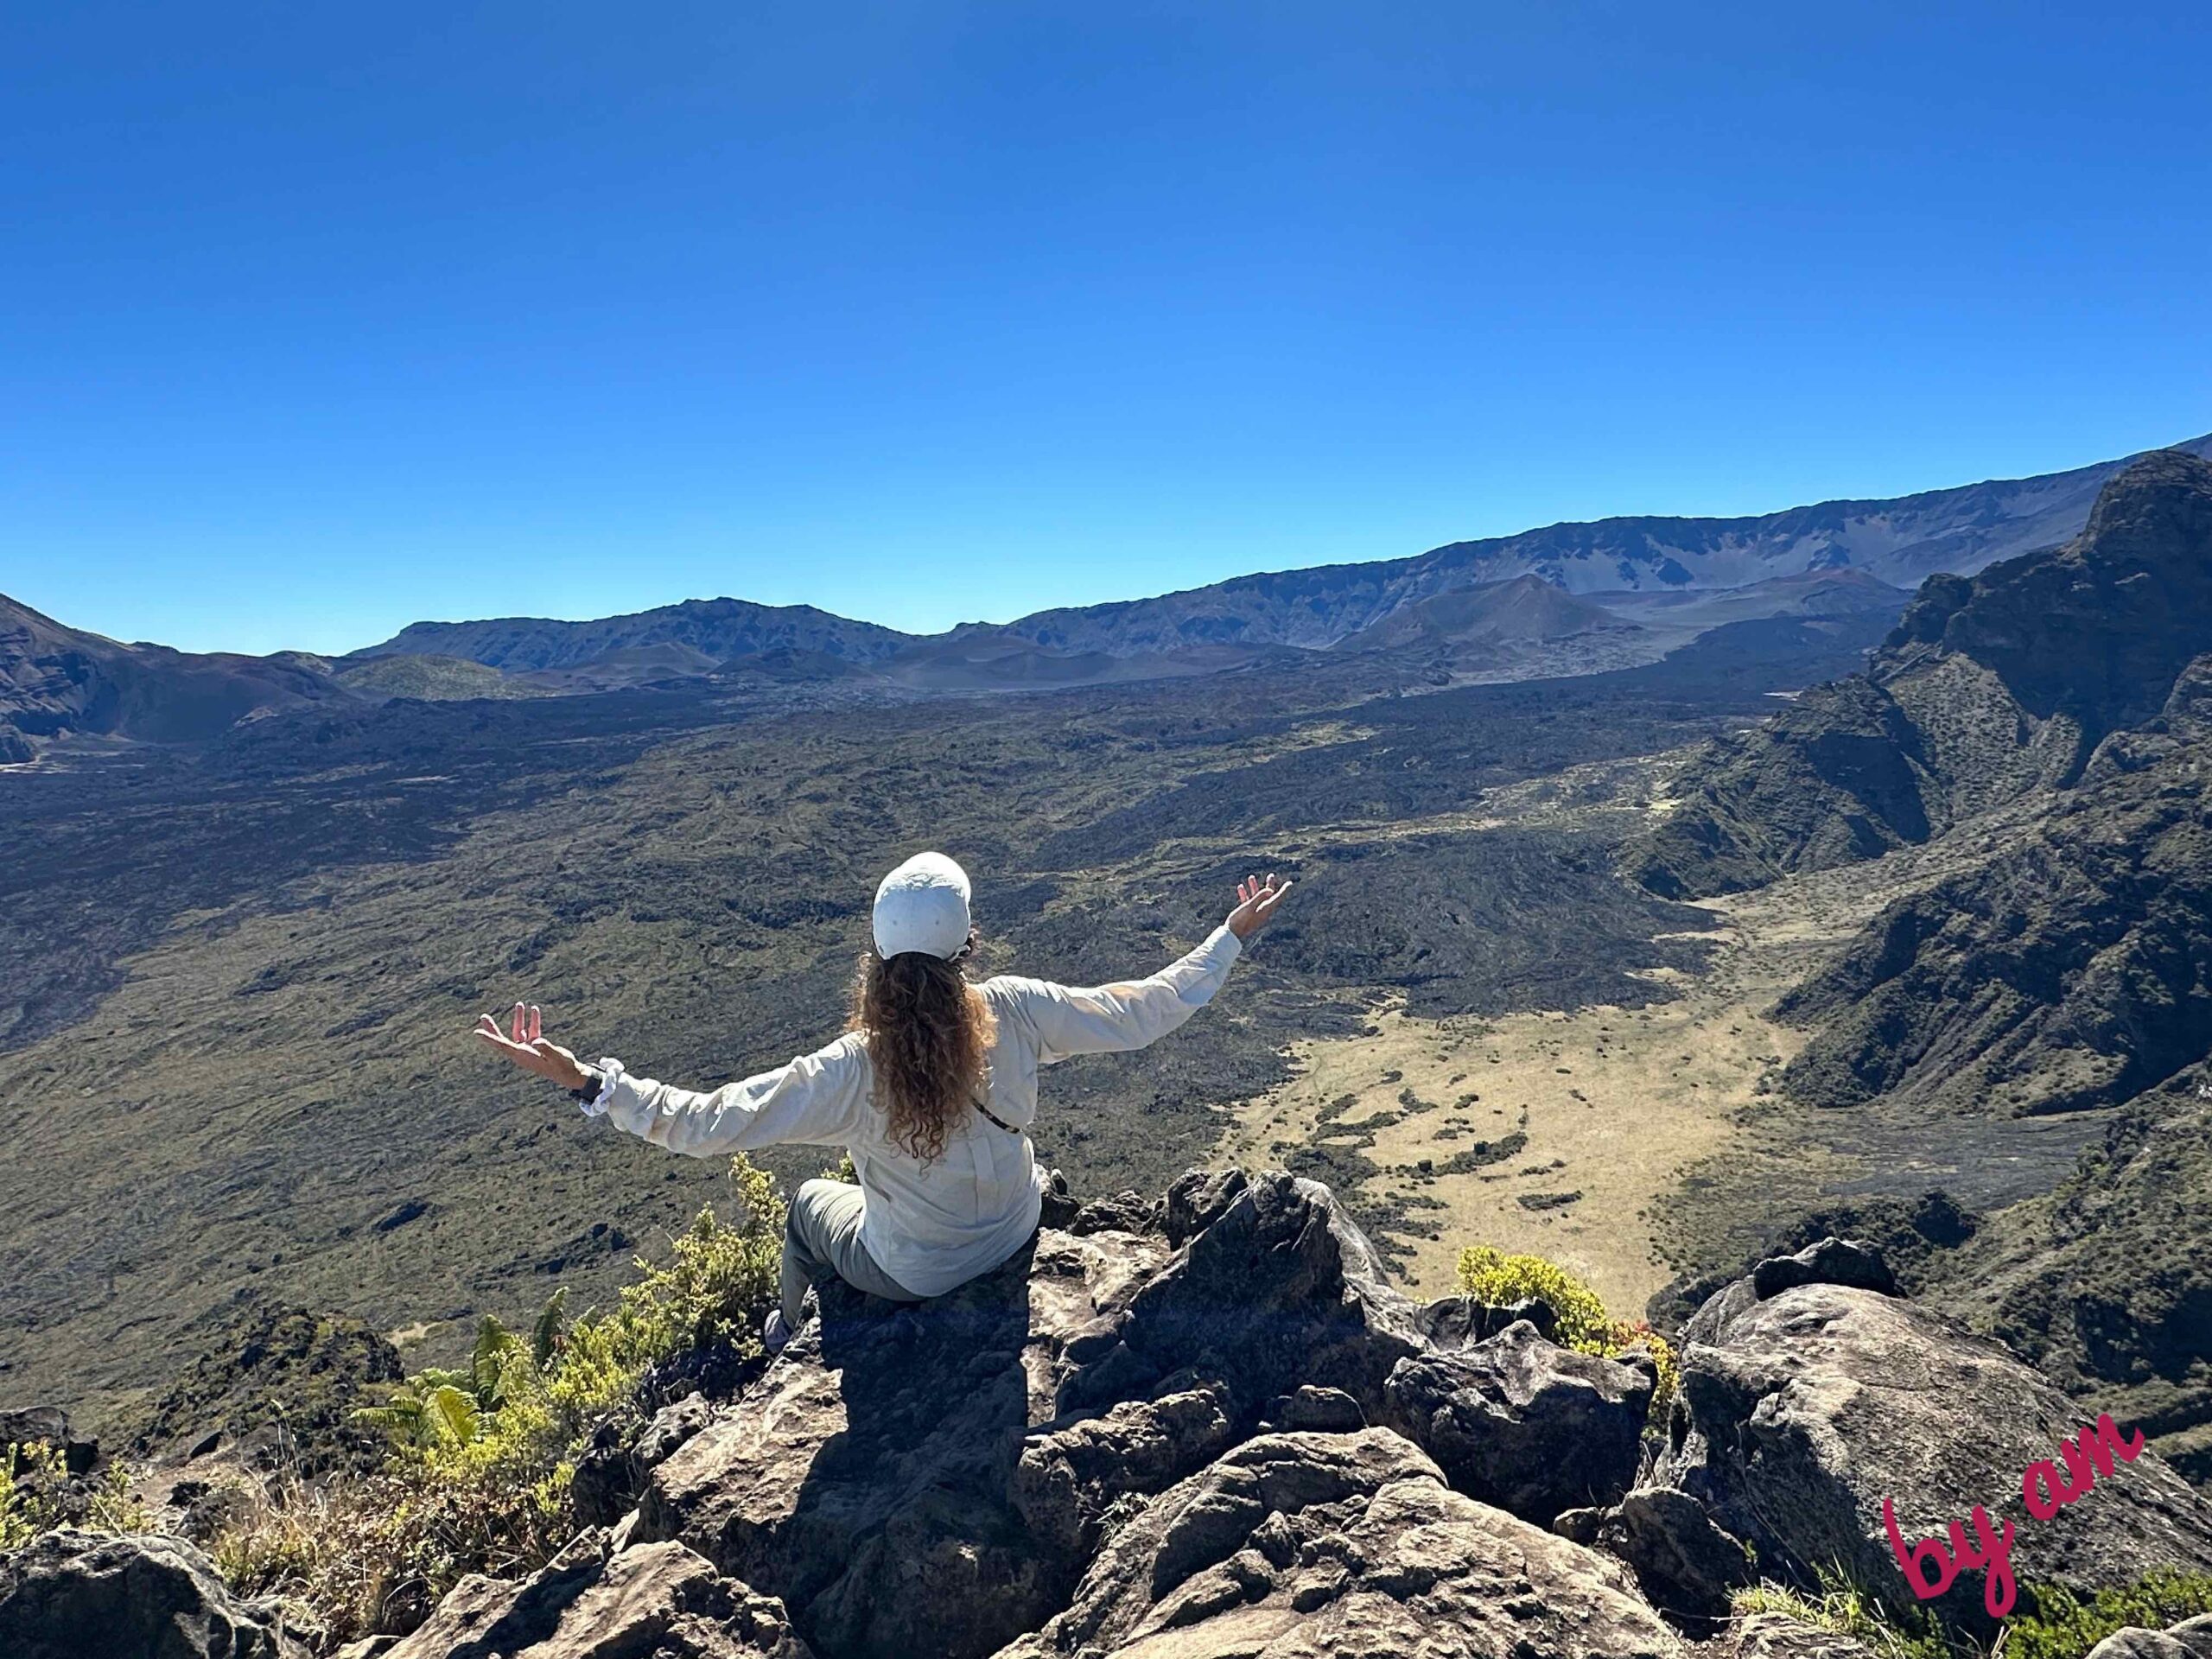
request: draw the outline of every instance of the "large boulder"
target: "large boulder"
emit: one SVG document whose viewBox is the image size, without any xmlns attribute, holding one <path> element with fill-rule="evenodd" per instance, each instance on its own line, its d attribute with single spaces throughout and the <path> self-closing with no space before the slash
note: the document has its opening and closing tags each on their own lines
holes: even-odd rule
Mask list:
<svg viewBox="0 0 2212 1659">
<path fill-rule="evenodd" d="M 1751 1277 L 1757 1296 L 1763 1300 L 1804 1284 L 1823 1283 L 1849 1286 L 1893 1296 L 1900 1294 L 1896 1278 L 1878 1249 L 1868 1243 L 1831 1236 L 1815 1242 L 1795 1254 L 1769 1258 L 1756 1264 Z"/>
<path fill-rule="evenodd" d="M 1105 1543 L 1064 1613 L 1006 1648 L 999 1659 L 1053 1659 L 1070 1655 L 1149 1659 L 1228 1659 L 1228 1656 L 1299 1656 L 1302 1659 L 1423 1654 L 1484 1659 L 1670 1659 L 1688 1650 L 1643 1601 L 1618 1563 L 1452 1491 L 1431 1459 L 1389 1429 L 1346 1434 L 1275 1433 L 1250 1440 L 1146 1506 Z"/>
<path fill-rule="evenodd" d="M 2088 1659 L 2212 1659 L 2212 1615 L 2200 1615 L 2159 1632 L 2133 1626 L 2113 1633 L 2092 1649 Z"/>
<path fill-rule="evenodd" d="M 1130 1499 L 1161 1491 L 1229 1449 L 1237 1438 L 1226 1391 L 1216 1382 L 1141 1401 L 1123 1402 L 1104 1414 L 1031 1439 L 1022 1452 L 1012 1492 L 1014 1506 L 1027 1523 L 1067 1557 L 1088 1557 L 1109 1516 Z M 1357 1407 L 1338 1395 L 1354 1414 Z"/>
<path fill-rule="evenodd" d="M 109 1537 L 63 1529 L 45 1535 L 0 1559 L 0 1655 L 15 1659 L 307 1659 L 307 1648 L 286 1631 L 276 1605 L 234 1599 L 206 1557 L 190 1544 L 168 1537 Z"/>
<path fill-rule="evenodd" d="M 1042 1530 L 1027 1520 L 1015 1492 L 1027 1444 L 1068 1431 L 1055 1396 L 1084 1349 L 1116 1340 L 1101 1335 L 1169 1252 L 1162 1240 L 1108 1231 L 1080 1238 L 1049 1230 L 1002 1269 L 916 1308 L 870 1302 L 834 1284 L 824 1287 L 822 1322 L 805 1330 L 754 1384 L 653 1470 L 640 1498 L 637 1539 L 680 1539 L 730 1575 L 782 1599 L 817 1649 L 843 1656 L 936 1654 L 956 1659 L 988 1653 L 1054 1611 L 1074 1583 L 1089 1523 L 1078 1511 L 1091 1459 L 1063 1440 L 1067 1513 Z M 1127 1447 L 1180 1433 L 1163 1398 L 1150 1428 L 1125 1419 L 1096 1432 Z M 1044 1510 L 1050 1478 L 1037 1471 L 1027 1494 L 1033 1514 Z M 1194 1466 L 1215 1449 L 1217 1436 L 1201 1428 L 1187 1453 Z M 1187 1471 L 1170 1461 L 1154 1477 L 1162 1485 Z"/>
<path fill-rule="evenodd" d="M 695 1391 L 660 1409 L 634 1438 L 624 1435 L 615 1421 L 604 1425 L 577 1464 L 571 1483 L 571 1498 L 579 1519 L 589 1526 L 613 1525 L 632 1508 L 651 1471 L 713 1421 L 713 1408 L 703 1393 Z"/>
<path fill-rule="evenodd" d="M 2082 1592 L 2135 1582 L 2155 1571 L 2212 1571 L 2212 1505 L 2152 1453 L 2126 1463 L 2050 1520 L 2033 1518 L 2023 1504 L 2022 1475 L 2037 1461 L 2060 1459 L 2060 1441 L 2084 1429 L 2082 1408 L 2006 1351 L 1918 1306 L 1863 1287 L 1804 1284 L 1762 1300 L 1745 1297 L 1742 1281 L 1715 1297 L 1693 1322 L 1659 1478 L 1698 1497 L 1721 1528 L 1753 1547 L 1764 1574 L 1809 1581 L 1836 1567 L 1901 1609 L 1916 1605 L 1888 1538 L 1883 1507 L 1889 1499 L 1906 1545 L 1967 1525 L 1974 1506 L 2016 1528 L 2010 1567 L 2019 1586 L 2045 1580 Z M 1961 1629 L 1986 1630 L 1982 1572 L 1969 1567 L 1930 1608 Z"/>
<path fill-rule="evenodd" d="M 1433 1456 L 1456 1489 L 1543 1527 L 1565 1510 L 1617 1503 L 1633 1483 L 1638 1466 L 1641 1438 L 1656 1383 L 1656 1371 L 1646 1355 L 1623 1363 L 1560 1347 L 1541 1337 L 1535 1324 L 1521 1320 L 1486 1340 L 1460 1350 L 1401 1358 L 1386 1381 L 1384 1421 Z"/>
<path fill-rule="evenodd" d="M 807 1648 L 793 1631 L 781 1604 L 724 1576 L 698 1554 L 675 1541 L 649 1543 L 611 1553 L 607 1534 L 588 1534 L 540 1572 L 520 1582 L 470 1575 L 446 1596 L 427 1623 L 397 1644 L 381 1648 L 381 1659 L 811 1659 Z"/>
</svg>

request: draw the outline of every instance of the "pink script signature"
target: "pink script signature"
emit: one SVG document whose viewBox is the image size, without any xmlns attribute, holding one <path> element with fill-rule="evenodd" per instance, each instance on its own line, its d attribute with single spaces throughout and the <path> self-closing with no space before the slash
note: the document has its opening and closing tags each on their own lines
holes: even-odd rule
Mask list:
<svg viewBox="0 0 2212 1659">
<path fill-rule="evenodd" d="M 1993 1529 L 1984 1507 L 1975 1504 L 1968 1514 L 1974 1537 L 1969 1541 L 1965 1524 L 1954 1520 L 1948 1527 L 1948 1548 L 1940 1537 L 1923 1540 L 1908 1548 L 1897 1522 L 1892 1499 L 1884 1498 L 1883 1516 L 1890 1543 L 1901 1571 L 1920 1599 L 1932 1599 L 1948 1591 L 1960 1570 L 1985 1567 L 1984 1605 L 1992 1618 L 2003 1618 L 2013 1607 L 2017 1589 L 2009 1559 L 2016 1529 L 2008 1520 Z M 2083 1429 L 2075 1439 L 2060 1440 L 2065 1474 L 2050 1459 L 2031 1464 L 2022 1477 L 2023 1498 L 2030 1515 L 2048 1521 L 2063 1507 L 2092 1490 L 2099 1475 L 2112 1476 L 2117 1460 L 2130 1463 L 2143 1451 L 2146 1439 L 2139 1429 L 2128 1441 L 2108 1414 L 2100 1414 L 2094 1426 Z"/>
</svg>

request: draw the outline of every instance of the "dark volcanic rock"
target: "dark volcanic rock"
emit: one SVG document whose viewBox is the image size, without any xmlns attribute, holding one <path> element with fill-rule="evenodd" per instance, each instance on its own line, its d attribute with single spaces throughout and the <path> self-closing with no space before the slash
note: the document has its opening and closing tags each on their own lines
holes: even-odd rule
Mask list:
<svg viewBox="0 0 2212 1659">
<path fill-rule="evenodd" d="M 162 1395 L 137 1436 L 134 1449 L 142 1455 L 183 1449 L 213 1431 L 238 1440 L 281 1423 L 288 1456 L 302 1472 L 312 1473 L 340 1465 L 370 1468 L 381 1461 L 388 1447 L 381 1435 L 362 1426 L 353 1414 L 357 1408 L 382 1403 L 385 1384 L 399 1382 L 404 1374 L 396 1348 L 364 1321 L 349 1316 L 276 1307 L 251 1310 L 222 1332 L 214 1344 Z"/>
<path fill-rule="evenodd" d="M 68 1414 L 57 1408 L 46 1407 L 0 1412 L 0 1461 L 10 1453 L 41 1445 L 55 1448 L 62 1453 L 66 1472 L 74 1477 L 91 1471 L 99 1459 L 97 1441 L 79 1439 L 72 1433 Z"/>
<path fill-rule="evenodd" d="M 1249 1440 L 1155 1500 L 1115 1534 L 1090 1567 L 1066 1611 L 1005 1649 L 1001 1659 L 1052 1659 L 1061 1655 L 1228 1656 L 1282 1652 L 1325 1656 L 1452 1654 L 1471 1659 L 1655 1659 L 1687 1651 L 1643 1601 L 1618 1563 L 1451 1491 L 1433 1463 L 1407 1441 L 1379 1427 L 1354 1434 L 1279 1433 Z"/>
<path fill-rule="evenodd" d="M 953 1659 L 1213 1659 L 1271 1655 L 1354 1659 L 1427 1652 L 1511 1659 L 1686 1659 L 1691 1649 L 1659 1610 L 1731 1659 L 1863 1659 L 1848 1643 L 1780 1618 L 1724 1622 L 1729 1592 L 1751 1575 L 1808 1580 L 1833 1562 L 1878 1586 L 1886 1561 L 1879 1498 L 1892 1495 L 1923 1534 L 1976 1502 L 2001 1509 L 2004 1484 L 2079 1424 L 2062 1396 L 2012 1359 L 1911 1304 L 1859 1287 L 1798 1282 L 1761 1301 L 1749 1276 L 1699 1313 L 1659 1485 L 1634 1487 L 1653 1366 L 1561 1351 L 1525 1320 L 1469 1343 L 1473 1313 L 1430 1320 L 1376 1280 L 1370 1247 L 1323 1187 L 1280 1173 L 1198 1173 L 1176 1182 L 1177 1249 L 1159 1232 L 1040 1233 L 1025 1255 L 944 1298 L 894 1306 L 825 1285 L 822 1316 L 727 1404 L 694 1397 L 664 1411 L 630 1451 L 645 1478 L 636 1515 L 581 1542 L 525 1584 L 467 1580 L 392 1659 L 885 1659 L 923 1653 Z M 2022 1529 L 2021 1573 L 2088 1591 L 2163 1568 L 2212 1568 L 2212 1510 L 2146 1455 L 2051 1522 Z M 1876 1257 L 1820 1240 L 1786 1270 L 1868 1280 Z"/>
<path fill-rule="evenodd" d="M 67 1530 L 48 1534 L 0 1560 L 0 1652 L 10 1659 L 306 1659 L 307 1648 L 284 1632 L 275 1605 L 234 1599 L 205 1556 L 180 1540 L 159 1537 L 113 1538 Z"/>
<path fill-rule="evenodd" d="M 1238 1439 L 1226 1391 L 1217 1384 L 1121 1403 L 1103 1414 L 1033 1439 L 1024 1450 L 1014 1478 L 1011 1500 L 1027 1523 L 1070 1556 L 1089 1554 L 1116 1503 L 1128 1497 L 1158 1493 L 1227 1451 Z"/>
<path fill-rule="evenodd" d="M 1548 1340 L 1555 1334 L 1557 1312 L 1541 1299 L 1530 1298 L 1508 1305 L 1484 1304 L 1469 1296 L 1460 1295 L 1433 1300 L 1421 1307 L 1415 1317 L 1418 1329 L 1429 1342 L 1440 1349 L 1459 1348 L 1495 1337 L 1516 1323 L 1529 1322 Z"/>
<path fill-rule="evenodd" d="M 1762 1260 L 1753 1269 L 1751 1279 L 1758 1297 L 1763 1300 L 1804 1284 L 1830 1284 L 1865 1289 L 1891 1297 L 1900 1294 L 1894 1276 L 1879 1252 L 1866 1243 L 1829 1236 L 1816 1242 L 1791 1255 Z"/>
<path fill-rule="evenodd" d="M 811 1659 L 806 1646 L 793 1632 L 781 1604 L 719 1574 L 709 1562 L 678 1542 L 647 1543 L 608 1554 L 604 1535 L 588 1535 L 527 1580 L 505 1582 L 474 1574 L 461 1581 L 419 1630 L 385 1651 L 383 1659 Z"/>
<path fill-rule="evenodd" d="M 2022 1473 L 2084 1426 L 2081 1409 L 2021 1362 L 1916 1304 L 1861 1289 L 1809 1284 L 1741 1306 L 1686 1348 L 1660 1480 L 1699 1498 L 1718 1524 L 1756 1549 L 1762 1573 L 1809 1582 L 1831 1566 L 1906 1607 L 1913 1605 L 1886 1539 L 1881 1506 L 1889 1498 L 1908 1540 L 1937 1535 L 1977 1504 L 2018 1528 L 2012 1563 L 2019 1582 L 2053 1582 L 2081 1592 L 2133 1583 L 2156 1570 L 2212 1571 L 2212 1505 L 2148 1452 L 2047 1522 L 2027 1516 L 2019 1495 Z M 1980 1573 L 1969 1571 L 1932 1607 L 1965 1628 L 1986 1629 Z"/>
<path fill-rule="evenodd" d="M 1373 1417 L 1379 1416 L 1384 1382 L 1395 1361 L 1421 1349 L 1412 1303 L 1391 1287 L 1374 1247 L 1320 1184 L 1269 1171 L 1253 1179 L 1132 1299 L 1115 1345 L 1084 1360 L 1059 1390 L 1063 1408 L 1079 1408 L 1141 1393 L 1184 1369 L 1224 1380 L 1233 1390 L 1240 1416 L 1250 1421 L 1268 1400 L 1302 1383 L 1341 1389 Z M 1176 1205 L 1170 1192 L 1171 1240 Z"/>
<path fill-rule="evenodd" d="M 984 1655 L 1052 1614 L 1071 1587 L 1082 1563 L 1071 1552 L 1086 1533 L 1084 1481 L 1097 1463 L 1072 1439 L 1056 1446 L 1067 1478 L 1032 1475 L 1031 1512 L 1043 1509 L 1039 1491 L 1058 1485 L 1067 1506 L 1048 1529 L 1032 1525 L 1016 1502 L 1016 1484 L 1028 1437 L 1066 1429 L 1054 1394 L 1084 1355 L 1114 1344 L 1111 1322 L 1167 1254 L 1161 1243 L 1119 1233 L 1080 1239 L 1048 1231 L 1003 1269 L 915 1309 L 869 1302 L 829 1285 L 821 1324 L 803 1332 L 756 1383 L 654 1470 L 640 1500 L 639 1539 L 682 1539 L 730 1575 L 786 1603 L 798 1626 L 820 1651 L 842 1655 Z M 1187 1430 L 1193 1459 L 1204 1456 L 1210 1433 L 1163 1398 L 1143 1423 L 1133 1414 L 1093 1432 L 1125 1449 L 1155 1443 L 1168 1464 Z"/>
<path fill-rule="evenodd" d="M 1632 1484 L 1638 1465 L 1640 1440 L 1656 1379 L 1648 1357 L 1624 1363 L 1560 1348 L 1542 1338 L 1532 1324 L 1521 1321 L 1489 1340 L 1456 1351 L 1402 1359 L 1388 1378 L 1383 1420 L 1435 1458 L 1454 1488 L 1541 1526 L 1565 1510 L 1616 1503 Z"/>
<path fill-rule="evenodd" d="M 612 1525 L 635 1506 L 639 1492 L 652 1471 L 713 1421 L 713 1409 L 703 1393 L 695 1392 L 660 1410 L 628 1445 L 611 1422 L 579 1461 L 571 1484 L 572 1500 L 579 1519 L 589 1526 Z"/>
<path fill-rule="evenodd" d="M 1306 1430 L 1343 1433 L 1354 1432 L 1370 1426 L 1357 1402 L 1341 1389 L 1303 1385 L 1277 1400 L 1268 1407 L 1268 1421 L 1276 1430 Z"/>
<path fill-rule="evenodd" d="M 637 1537 L 683 1540 L 729 1575 L 788 1604 L 797 1626 L 823 1654 L 982 1656 L 1039 1625 L 1066 1603 L 1098 1542 L 1150 1500 L 1232 1452 L 1272 1409 L 1300 1421 L 1356 1426 L 1379 1412 L 1392 1366 L 1423 1349 L 1410 1302 L 1384 1284 L 1371 1247 L 1323 1186 L 1282 1174 L 1230 1173 L 1177 1181 L 1165 1209 L 1177 1251 L 1158 1236 L 1113 1230 L 1081 1237 L 1045 1230 L 1029 1255 L 950 1295 L 912 1308 L 868 1302 L 830 1286 L 821 1325 L 802 1334 L 758 1382 L 652 1471 L 641 1497 Z"/>
<path fill-rule="evenodd" d="M 1706 1659 L 1886 1659 L 1872 1649 L 1848 1637 L 1808 1624 L 1779 1612 L 1764 1612 L 1735 1620 L 1729 1628 L 1700 1649 Z"/>
<path fill-rule="evenodd" d="M 1168 1244 L 1179 1248 L 1223 1214 L 1249 1185 L 1244 1171 L 1234 1167 L 1222 1170 L 1192 1169 L 1176 1179 L 1167 1189 L 1163 1207 L 1163 1228 Z"/>
<path fill-rule="evenodd" d="M 1717 1526 L 1701 1504 L 1684 1492 L 1663 1486 L 1632 1490 L 1599 1522 L 1597 1542 L 1630 1564 L 1644 1594 L 1660 1609 L 1684 1621 L 1717 1622 L 1728 1617 L 1731 1592 L 1754 1581 L 1751 1557 L 1741 1541 Z"/>
<path fill-rule="evenodd" d="M 1066 1230 L 1079 1236 L 1103 1231 L 1150 1232 L 1160 1230 L 1164 1215 L 1162 1204 L 1127 1189 L 1113 1197 L 1083 1204 Z"/>
</svg>

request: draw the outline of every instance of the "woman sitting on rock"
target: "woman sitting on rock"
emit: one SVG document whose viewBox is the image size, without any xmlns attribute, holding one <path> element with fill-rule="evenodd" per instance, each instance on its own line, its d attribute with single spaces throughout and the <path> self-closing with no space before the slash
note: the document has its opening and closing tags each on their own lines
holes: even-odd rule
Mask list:
<svg viewBox="0 0 2212 1659">
<path fill-rule="evenodd" d="M 1271 918 L 1291 887 L 1271 875 L 1239 883 L 1236 909 L 1196 950 L 1148 978 L 1084 989 L 1009 975 L 972 984 L 963 967 L 975 948 L 969 879 L 954 861 L 933 851 L 911 858 L 885 878 L 874 897 L 873 950 L 862 958 L 847 1033 L 818 1052 L 708 1093 L 632 1076 L 613 1058 L 588 1066 L 542 1033 L 540 1008 L 518 1003 L 508 1032 L 486 1014 L 476 1033 L 524 1068 L 569 1088 L 588 1112 L 669 1150 L 702 1157 L 791 1142 L 844 1147 L 859 1182 L 805 1181 L 788 1211 L 779 1308 L 770 1313 L 762 1336 L 773 1351 L 797 1330 L 807 1287 L 828 1272 L 867 1294 L 906 1302 L 944 1294 L 1012 1258 L 1038 1227 L 1045 1183 L 1026 1130 L 1036 1115 L 1038 1068 L 1078 1054 L 1136 1050 L 1173 1031 L 1213 996 L 1247 939 Z"/>
</svg>

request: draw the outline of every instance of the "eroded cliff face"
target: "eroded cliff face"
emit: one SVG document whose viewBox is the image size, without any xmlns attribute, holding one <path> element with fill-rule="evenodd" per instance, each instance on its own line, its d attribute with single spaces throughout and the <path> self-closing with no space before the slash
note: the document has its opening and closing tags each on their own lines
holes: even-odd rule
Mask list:
<svg viewBox="0 0 2212 1659">
<path fill-rule="evenodd" d="M 1627 872 L 1668 898 L 1706 896 L 1759 885 L 1793 870 L 1828 868 L 1936 836 L 1967 818 L 2037 790 L 2072 787 L 2107 737 L 2159 721 L 2190 663 L 2212 648 L 2212 462 L 2172 449 L 2138 459 L 2104 486 L 2083 533 L 2063 547 L 2007 560 L 1968 578 L 1939 575 L 1928 582 L 1864 675 L 1813 689 L 1762 727 L 1716 744 L 1681 774 L 1675 810 L 1628 854 Z"/>
<path fill-rule="evenodd" d="M 2212 1290 L 2200 1098 L 2212 1045 L 2212 463 L 2164 451 L 2135 462 L 2106 486 L 2082 534 L 2063 548 L 1929 582 L 1865 675 L 1815 689 L 1761 728 L 1713 747 L 1683 772 L 1674 810 L 1630 850 L 1626 868 L 1649 888 L 1673 896 L 1717 895 L 1927 843 L 1923 876 L 1773 1005 L 1772 1015 L 1807 1033 L 1777 1081 L 1794 1103 L 1942 1135 L 1976 1119 L 2075 1118 L 2063 1132 L 2090 1147 L 2071 1179 L 2031 1187 L 1929 1283 L 1929 1296 L 2028 1351 L 2082 1402 L 2142 1423 L 2195 1479 L 2212 1468 Z"/>
</svg>

